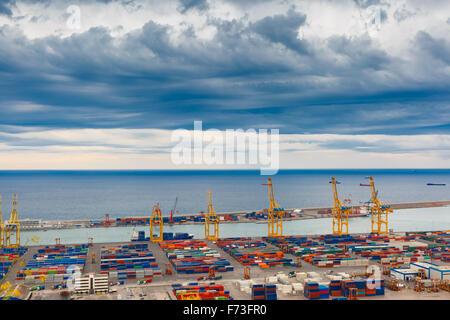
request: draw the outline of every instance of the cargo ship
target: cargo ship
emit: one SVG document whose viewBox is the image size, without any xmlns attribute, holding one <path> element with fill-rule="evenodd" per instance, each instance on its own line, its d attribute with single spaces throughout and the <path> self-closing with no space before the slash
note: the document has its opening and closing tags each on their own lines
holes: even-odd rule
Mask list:
<svg viewBox="0 0 450 320">
<path fill-rule="evenodd" d="M 427 183 L 427 186 L 446 186 L 446 184 L 444 183 Z"/>
</svg>

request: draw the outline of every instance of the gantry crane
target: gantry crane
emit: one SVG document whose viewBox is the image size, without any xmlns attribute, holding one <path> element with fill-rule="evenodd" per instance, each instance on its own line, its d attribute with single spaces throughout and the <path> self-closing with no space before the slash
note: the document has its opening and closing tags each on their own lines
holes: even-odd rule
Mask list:
<svg viewBox="0 0 450 320">
<path fill-rule="evenodd" d="M 159 203 L 157 203 L 154 207 L 153 205 L 152 215 L 149 220 L 150 220 L 150 240 L 153 242 L 162 242 L 163 240 L 163 220 L 161 212 L 159 205 Z M 153 232 L 156 225 L 159 225 L 159 235 L 155 236 Z"/>
<path fill-rule="evenodd" d="M 268 237 L 283 236 L 283 217 L 285 213 L 283 208 L 280 207 L 274 199 L 274 195 L 272 179 L 269 176 L 267 184 L 262 185 L 268 185 L 270 206 L 268 210 Z"/>
<path fill-rule="evenodd" d="M 172 209 L 169 222 L 170 225 L 173 225 L 174 221 L 173 219 L 173 215 L 175 212 L 177 204 L 178 198 L 179 197 L 176 197 L 173 209 Z"/>
<path fill-rule="evenodd" d="M 387 204 L 379 200 L 378 197 L 377 192 L 374 185 L 374 181 L 373 177 L 369 177 L 371 193 L 372 198 L 371 219 L 371 225 L 372 233 L 384 234 L 388 233 L 388 214 L 393 212 L 393 209 Z"/>
<path fill-rule="evenodd" d="M 2 198 L 1 194 L 0 196 L 0 248 L 1 250 L 4 246 L 5 245 L 4 242 L 5 237 L 4 232 L 4 225 L 1 212 Z"/>
<path fill-rule="evenodd" d="M 11 215 L 9 220 L 4 227 L 4 242 L 5 247 L 10 248 L 20 248 L 20 223 L 18 219 L 17 206 L 17 194 L 14 194 L 12 201 L 12 210 Z"/>
<path fill-rule="evenodd" d="M 212 199 L 212 191 L 208 189 L 207 194 L 207 204 L 208 202 L 207 212 L 205 216 L 205 237 L 206 239 L 216 241 L 219 237 L 219 218 L 217 215 L 213 206 Z M 213 225 L 213 233 L 211 233 L 210 226 Z"/>
<path fill-rule="evenodd" d="M 334 206 L 332 211 L 333 215 L 333 234 L 343 235 L 344 234 L 348 234 L 348 215 L 352 212 L 352 208 L 343 204 L 339 199 L 338 194 L 337 187 L 337 183 L 336 179 L 332 176 L 331 180 L 334 202 Z"/>
</svg>

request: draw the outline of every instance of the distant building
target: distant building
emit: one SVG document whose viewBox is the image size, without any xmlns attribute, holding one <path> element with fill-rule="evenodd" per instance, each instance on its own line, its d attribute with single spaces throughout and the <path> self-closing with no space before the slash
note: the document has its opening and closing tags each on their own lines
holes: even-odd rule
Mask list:
<svg viewBox="0 0 450 320">
<path fill-rule="evenodd" d="M 41 228 L 43 225 L 43 223 L 41 219 L 21 219 L 19 220 L 22 230 L 31 229 Z"/>
</svg>

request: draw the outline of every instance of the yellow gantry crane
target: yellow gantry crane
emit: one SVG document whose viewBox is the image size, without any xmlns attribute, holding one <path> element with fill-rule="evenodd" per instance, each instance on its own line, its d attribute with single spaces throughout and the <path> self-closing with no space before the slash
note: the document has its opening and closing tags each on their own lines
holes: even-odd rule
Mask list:
<svg viewBox="0 0 450 320">
<path fill-rule="evenodd" d="M 4 227 L 4 243 L 5 247 L 10 248 L 20 248 L 20 223 L 18 219 L 17 206 L 17 194 L 14 194 L 12 201 L 12 210 L 11 215 L 9 220 Z"/>
<path fill-rule="evenodd" d="M 346 206 L 339 200 L 337 188 L 337 183 L 336 179 L 332 176 L 331 181 L 332 186 L 334 202 L 334 206 L 332 211 L 333 215 L 333 234 L 337 234 L 340 235 L 344 234 L 348 234 L 348 217 L 352 210 L 351 206 Z"/>
<path fill-rule="evenodd" d="M 371 193 L 372 200 L 373 206 L 371 209 L 371 225 L 372 233 L 384 234 L 388 232 L 388 214 L 393 212 L 393 209 L 387 204 L 379 200 L 377 194 L 374 184 L 374 180 L 373 177 L 369 177 Z"/>
<path fill-rule="evenodd" d="M 268 237 L 274 237 L 283 235 L 283 217 L 285 213 L 283 208 L 280 207 L 274 199 L 274 195 L 272 179 L 269 176 L 267 184 L 262 185 L 268 185 L 270 206 L 268 210 Z"/>
<path fill-rule="evenodd" d="M 5 237 L 4 232 L 4 225 L 1 212 L 2 198 L 1 194 L 0 196 L 0 248 L 1 250 L 4 246 L 5 245 L 4 242 Z"/>
<path fill-rule="evenodd" d="M 163 220 L 161 212 L 159 205 L 159 203 L 157 203 L 154 207 L 153 205 L 152 215 L 149 220 L 150 220 L 150 240 L 153 242 L 162 242 L 163 240 Z M 154 227 L 159 224 L 159 235 L 157 236 L 154 235 Z"/>
<path fill-rule="evenodd" d="M 212 199 L 212 190 L 208 190 L 207 193 L 207 201 L 208 203 L 207 212 L 205 216 L 205 237 L 206 239 L 216 241 L 219 237 L 219 218 L 217 215 L 213 206 Z M 211 234 L 210 226 L 213 225 L 213 231 Z"/>
</svg>

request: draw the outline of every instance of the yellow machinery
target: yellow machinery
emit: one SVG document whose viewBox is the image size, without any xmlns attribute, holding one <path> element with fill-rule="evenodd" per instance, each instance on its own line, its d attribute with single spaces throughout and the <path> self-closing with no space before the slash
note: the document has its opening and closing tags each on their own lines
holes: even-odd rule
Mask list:
<svg viewBox="0 0 450 320">
<path fill-rule="evenodd" d="M 373 206 L 371 209 L 371 225 L 372 233 L 384 234 L 388 233 L 388 214 L 393 212 L 393 210 L 390 206 L 383 202 L 378 199 L 377 193 L 374 185 L 374 181 L 373 177 L 369 177 L 371 192 Z"/>
<path fill-rule="evenodd" d="M 336 179 L 332 176 L 331 181 L 334 201 L 333 214 L 333 234 L 343 235 L 344 234 L 348 234 L 348 217 L 352 210 L 351 206 L 346 206 L 339 200 L 337 188 L 337 183 Z"/>
<path fill-rule="evenodd" d="M 6 225 L 4 227 L 4 243 L 5 247 L 10 248 L 20 248 L 20 224 L 18 219 L 17 206 L 17 195 L 14 193 L 12 203 L 12 210 L 10 218 Z"/>
<path fill-rule="evenodd" d="M 217 215 L 213 206 L 212 199 L 212 191 L 208 189 L 207 194 L 207 201 L 208 203 L 207 212 L 205 216 L 205 237 L 206 239 L 216 241 L 219 237 L 219 218 Z M 210 232 L 210 227 L 211 223 L 213 226 L 213 233 Z"/>
<path fill-rule="evenodd" d="M 5 282 L 7 283 L 1 285 L 0 287 L 0 291 L 2 292 L 0 296 L 0 300 L 8 300 L 12 298 L 16 298 L 20 296 L 20 292 L 17 290 L 18 286 L 17 285 L 13 286 L 11 285 L 9 281 Z"/>
<path fill-rule="evenodd" d="M 285 213 L 283 208 L 279 207 L 279 206 L 274 199 L 274 195 L 272 179 L 269 176 L 267 184 L 262 184 L 268 186 L 269 193 L 270 207 L 268 210 L 268 236 L 270 237 L 283 236 L 283 217 Z"/>
<path fill-rule="evenodd" d="M 159 205 L 159 203 L 156 204 L 158 205 L 153 206 L 152 215 L 150 218 L 150 240 L 153 242 L 162 242 L 163 240 L 163 220 L 161 212 Z M 154 229 L 156 225 L 159 225 L 159 235 L 155 236 L 154 233 Z"/>
<path fill-rule="evenodd" d="M 388 286 L 390 290 L 395 291 L 400 291 L 400 285 L 399 281 L 395 279 L 391 279 L 389 282 L 389 286 Z"/>
<path fill-rule="evenodd" d="M 2 198 L 0 194 L 0 249 L 4 247 L 5 244 L 4 243 L 5 238 L 4 231 L 4 225 L 1 212 L 1 206 Z"/>
</svg>

